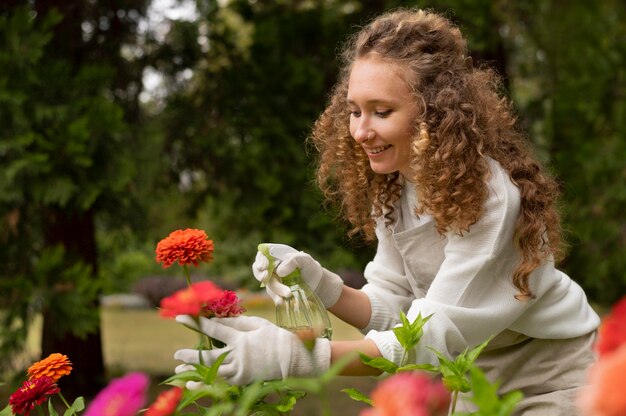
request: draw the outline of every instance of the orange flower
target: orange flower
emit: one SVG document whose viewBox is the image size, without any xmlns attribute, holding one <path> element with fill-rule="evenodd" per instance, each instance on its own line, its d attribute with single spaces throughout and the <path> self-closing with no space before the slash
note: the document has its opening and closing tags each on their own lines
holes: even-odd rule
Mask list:
<svg viewBox="0 0 626 416">
<path fill-rule="evenodd" d="M 361 412 L 360 416 L 440 416 L 447 415 L 450 402 L 450 394 L 441 381 L 433 379 L 429 375 L 419 372 L 400 372 L 382 381 L 372 392 L 371 396 L 373 403 L 373 408 L 366 409 Z"/>
<path fill-rule="evenodd" d="M 50 377 L 55 382 L 63 376 L 70 374 L 72 369 L 72 365 L 67 356 L 59 353 L 53 353 L 46 358 L 35 363 L 27 370 L 30 380 L 36 379 L 45 376 Z"/>
<path fill-rule="evenodd" d="M 626 344 L 609 355 L 601 358 L 590 370 L 588 376 L 588 384 L 582 392 L 578 399 L 578 404 L 584 415 L 589 416 L 621 416 L 626 415 L 626 394 L 624 394 L 624 385 L 626 385 Z"/>
<path fill-rule="evenodd" d="M 156 262 L 162 262 L 164 268 L 170 267 L 173 263 L 178 262 L 180 265 L 193 264 L 198 267 L 199 262 L 204 262 L 209 263 L 213 258 L 214 245 L 212 240 L 208 239 L 207 235 L 204 231 L 195 229 L 174 230 L 168 237 L 163 239 L 157 244 L 156 253 Z"/>
<path fill-rule="evenodd" d="M 614 305 L 611 311 L 603 320 L 598 332 L 598 339 L 595 346 L 596 352 L 602 357 L 613 352 L 623 345 L 626 345 L 626 297 L 624 297 Z"/>
<path fill-rule="evenodd" d="M 170 389 L 159 394 L 154 403 L 149 407 L 145 413 L 145 416 L 168 416 L 173 414 L 177 406 L 181 399 L 183 394 L 183 390 L 179 387 L 175 387 Z"/>
</svg>

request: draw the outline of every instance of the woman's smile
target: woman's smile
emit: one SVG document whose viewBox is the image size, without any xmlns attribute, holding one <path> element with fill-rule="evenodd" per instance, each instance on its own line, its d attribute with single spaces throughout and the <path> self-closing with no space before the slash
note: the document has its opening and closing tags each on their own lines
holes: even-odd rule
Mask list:
<svg viewBox="0 0 626 416">
<path fill-rule="evenodd" d="M 356 60 L 353 65 L 350 75 L 348 87 L 347 102 L 350 109 L 350 132 L 355 141 L 361 145 L 369 159 L 371 168 L 375 173 L 386 174 L 398 172 L 410 178 L 411 144 L 418 110 L 409 87 L 402 76 L 403 67 L 381 59 L 375 55 L 367 55 Z"/>
<path fill-rule="evenodd" d="M 393 146 L 391 145 L 386 145 L 378 147 L 372 148 L 371 148 L 364 146 L 363 147 L 367 154 L 369 155 L 373 155 L 373 156 L 377 155 Z"/>
</svg>

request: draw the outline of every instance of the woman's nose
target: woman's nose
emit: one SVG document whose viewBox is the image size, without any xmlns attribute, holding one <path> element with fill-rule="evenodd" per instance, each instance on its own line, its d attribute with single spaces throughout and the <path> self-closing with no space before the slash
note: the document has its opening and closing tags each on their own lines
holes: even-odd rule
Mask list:
<svg viewBox="0 0 626 416">
<path fill-rule="evenodd" d="M 367 122 L 363 118 L 359 119 L 352 135 L 356 142 L 360 144 L 366 141 L 371 133 L 371 130 Z"/>
</svg>

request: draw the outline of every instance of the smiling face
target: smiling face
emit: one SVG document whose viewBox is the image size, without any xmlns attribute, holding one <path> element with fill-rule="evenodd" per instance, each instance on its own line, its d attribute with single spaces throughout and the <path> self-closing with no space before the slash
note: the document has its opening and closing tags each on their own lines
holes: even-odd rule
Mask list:
<svg viewBox="0 0 626 416">
<path fill-rule="evenodd" d="M 402 76 L 402 68 L 398 65 L 384 61 L 374 56 L 369 55 L 359 58 L 354 62 L 349 79 L 347 101 L 350 111 L 350 134 L 363 148 L 369 159 L 372 170 L 377 173 L 386 174 L 399 171 L 404 177 L 411 178 L 410 162 L 411 154 L 411 141 L 414 131 L 414 124 L 419 111 L 408 85 Z"/>
</svg>

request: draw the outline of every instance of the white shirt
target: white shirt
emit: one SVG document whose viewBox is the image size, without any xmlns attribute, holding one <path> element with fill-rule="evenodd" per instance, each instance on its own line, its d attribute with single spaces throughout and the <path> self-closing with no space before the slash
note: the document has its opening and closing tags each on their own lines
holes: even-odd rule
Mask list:
<svg viewBox="0 0 626 416">
<path fill-rule="evenodd" d="M 368 326 L 361 331 L 374 341 L 384 357 L 400 365 L 404 352 L 391 329 L 398 324 L 400 311 L 404 311 L 411 322 L 421 313 L 423 317 L 433 314 L 424 327 L 424 333 L 415 350 L 416 362 L 437 364 L 437 357 L 428 347 L 454 358 L 467 347 L 476 346 L 491 336 L 509 330 L 534 338 L 562 339 L 575 337 L 589 333 L 598 327 L 600 319 L 590 306 L 581 287 L 562 272 L 556 269 L 551 260 L 532 272 L 529 283 L 535 298 L 525 303 L 513 298 L 519 292 L 512 283 L 512 274 L 521 255 L 512 240 L 520 208 L 519 189 L 511 182 L 507 173 L 497 162 L 489 159 L 491 174 L 488 184 L 489 192 L 483 216 L 462 237 L 452 231 L 441 237 L 435 229 L 433 219 L 427 215 L 415 216 L 414 209 L 417 199 L 413 184 L 405 182 L 400 201 L 396 204 L 397 220 L 391 230 L 380 219 L 377 225 L 378 248 L 375 257 L 366 267 L 364 274 L 368 282 L 362 289 L 371 300 L 372 315 Z"/>
</svg>

